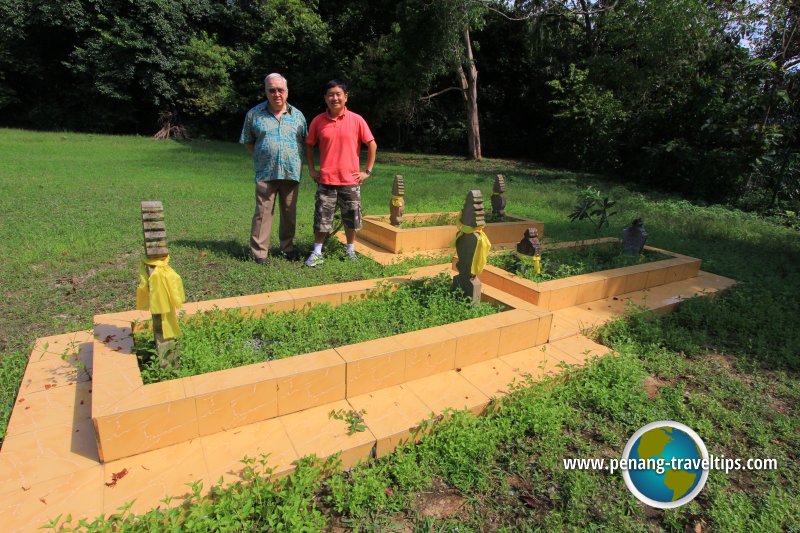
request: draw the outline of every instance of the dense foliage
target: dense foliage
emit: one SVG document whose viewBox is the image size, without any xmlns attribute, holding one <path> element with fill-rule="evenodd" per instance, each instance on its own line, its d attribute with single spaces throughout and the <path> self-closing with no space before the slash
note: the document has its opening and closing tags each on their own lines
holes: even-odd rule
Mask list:
<svg viewBox="0 0 800 533">
<path fill-rule="evenodd" d="M 800 82 L 799 5 L 791 0 L 734 2 L 723 0 L 553 0 L 504 2 L 499 0 L 258 0 L 251 2 L 212 0 L 67 0 L 63 2 L 0 0 L 0 124 L 32 128 L 153 134 L 165 116 L 188 127 L 190 135 L 235 140 L 245 111 L 263 98 L 261 80 L 267 72 L 283 72 L 290 81 L 290 100 L 311 116 L 322 110 L 321 85 L 336 76 L 351 80 L 351 106 L 366 116 L 383 147 L 464 153 L 469 136 L 471 155 L 475 156 L 473 117 L 479 117 L 479 154 L 544 160 L 607 173 L 712 201 L 737 201 L 748 208 L 795 209 L 800 197 Z M 477 82 L 477 103 L 468 97 Z"/>
</svg>

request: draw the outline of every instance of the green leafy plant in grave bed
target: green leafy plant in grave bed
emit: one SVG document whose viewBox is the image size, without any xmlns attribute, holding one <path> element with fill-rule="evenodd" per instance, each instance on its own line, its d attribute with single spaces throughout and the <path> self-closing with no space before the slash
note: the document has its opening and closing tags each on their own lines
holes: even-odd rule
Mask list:
<svg viewBox="0 0 800 533">
<path fill-rule="evenodd" d="M 450 291 L 450 278 L 446 273 L 435 277 L 401 284 L 380 286 L 359 300 L 332 307 L 326 304 L 320 304 L 304 310 L 281 313 L 266 313 L 259 318 L 236 311 L 214 310 L 181 319 L 182 334 L 177 345 L 179 365 L 177 369 L 162 369 L 157 358 L 141 363 L 142 378 L 145 384 L 205 373 L 337 347 L 488 315 L 500 311 L 499 307 L 485 302 L 474 306 L 472 301 Z M 134 350 L 142 361 L 155 350 L 149 333 L 144 332 L 135 334 Z"/>
<path fill-rule="evenodd" d="M 613 244 L 606 246 L 583 246 L 577 248 L 546 250 L 542 253 L 540 274 L 536 274 L 532 265 L 523 262 L 512 252 L 497 254 L 490 256 L 488 262 L 492 265 L 521 276 L 535 282 L 543 282 L 567 277 L 667 259 L 672 256 L 662 253 L 646 250 L 638 257 L 632 257 L 621 253 L 621 244 Z"/>
<path fill-rule="evenodd" d="M 603 197 L 600 191 L 590 186 L 578 194 L 577 202 L 569 216 L 571 222 L 578 220 L 587 220 L 595 227 L 595 235 L 599 236 L 601 230 L 609 225 L 609 218 L 617 213 L 610 210 L 615 206 L 617 202 L 609 199 L 608 197 Z"/>
</svg>

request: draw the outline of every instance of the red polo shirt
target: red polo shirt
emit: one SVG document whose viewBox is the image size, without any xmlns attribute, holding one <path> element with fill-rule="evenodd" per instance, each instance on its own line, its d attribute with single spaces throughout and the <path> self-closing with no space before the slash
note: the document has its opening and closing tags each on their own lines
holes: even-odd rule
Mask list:
<svg viewBox="0 0 800 533">
<path fill-rule="evenodd" d="M 320 153 L 320 182 L 326 185 L 357 185 L 356 178 L 352 175 L 360 172 L 359 152 L 362 143 L 366 144 L 375 139 L 365 120 L 359 115 L 346 109 L 338 118 L 331 118 L 326 111 L 318 115 L 313 119 L 309 128 L 306 143 L 310 147 L 319 143 Z"/>
</svg>

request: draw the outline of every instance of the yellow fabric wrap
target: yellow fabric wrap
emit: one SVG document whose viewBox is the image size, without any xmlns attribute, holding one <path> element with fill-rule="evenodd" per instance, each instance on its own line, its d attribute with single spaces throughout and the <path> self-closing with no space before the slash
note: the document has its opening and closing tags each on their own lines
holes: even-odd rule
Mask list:
<svg viewBox="0 0 800 533">
<path fill-rule="evenodd" d="M 527 265 L 533 269 L 535 274 L 541 274 L 541 256 L 539 255 L 531 256 L 519 253 L 520 252 L 514 252 L 514 253 L 521 263 Z"/>
<path fill-rule="evenodd" d="M 471 267 L 471 275 L 478 276 L 482 272 L 486 264 L 491 247 L 491 243 L 484 232 L 485 225 L 473 227 L 462 224 L 461 220 L 462 212 L 459 212 L 456 222 L 456 226 L 458 230 L 453 246 L 455 246 L 455 242 L 463 235 L 468 234 L 475 234 L 478 238 L 477 244 Z"/>
<path fill-rule="evenodd" d="M 162 315 L 162 323 L 163 337 L 167 339 L 179 336 L 180 332 L 176 311 L 182 306 L 185 300 L 185 294 L 181 278 L 169 265 L 169 256 L 157 259 L 143 259 L 139 267 L 139 284 L 136 295 L 137 304 L 137 310 L 143 310 Z M 155 267 L 148 279 L 147 266 Z"/>
<path fill-rule="evenodd" d="M 395 207 L 403 207 L 404 205 L 404 197 L 402 196 L 398 196 L 392 195 L 391 200 L 391 205 Z"/>
</svg>

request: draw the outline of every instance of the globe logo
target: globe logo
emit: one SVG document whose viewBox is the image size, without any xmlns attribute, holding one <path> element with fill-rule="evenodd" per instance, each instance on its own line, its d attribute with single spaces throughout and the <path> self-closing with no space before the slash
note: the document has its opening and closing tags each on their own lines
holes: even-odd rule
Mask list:
<svg viewBox="0 0 800 533">
<path fill-rule="evenodd" d="M 640 501 L 653 507 L 663 509 L 674 508 L 684 505 L 696 497 L 705 485 L 709 471 L 708 452 L 701 438 L 689 427 L 673 421 L 661 421 L 648 424 L 637 431 L 627 443 L 622 456 L 623 477 L 628 488 Z"/>
</svg>

